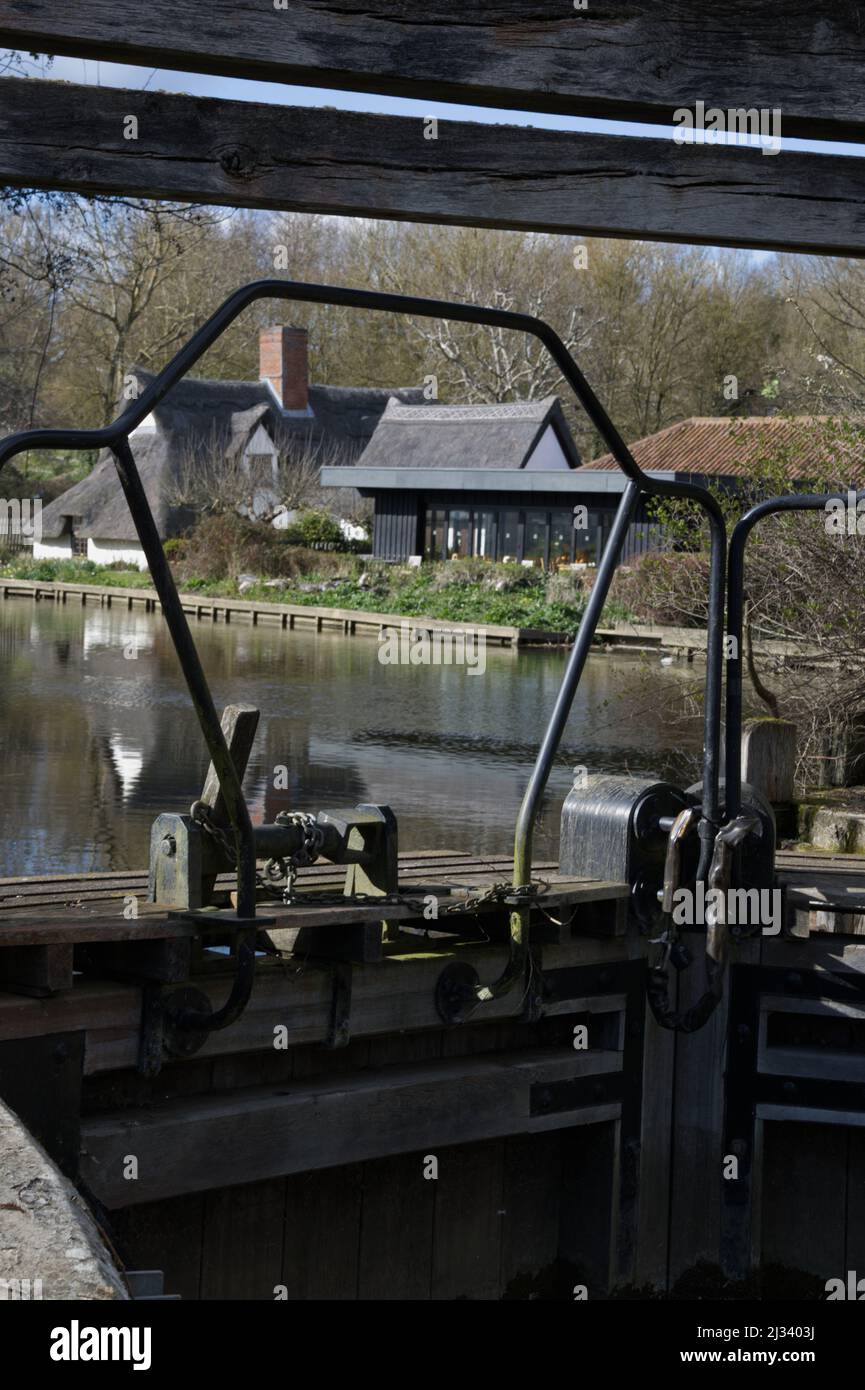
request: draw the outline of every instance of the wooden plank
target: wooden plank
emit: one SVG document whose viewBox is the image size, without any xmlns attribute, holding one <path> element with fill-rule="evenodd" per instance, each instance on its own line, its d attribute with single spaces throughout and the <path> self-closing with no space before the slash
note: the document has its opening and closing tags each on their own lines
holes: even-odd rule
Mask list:
<svg viewBox="0 0 865 1390">
<path fill-rule="evenodd" d="M 760 792 L 772 803 L 792 802 L 797 748 L 797 729 L 794 723 L 779 719 L 761 719 L 747 722 L 742 733 L 742 780 Z"/>
<path fill-rule="evenodd" d="M 241 783 L 244 777 L 254 741 L 260 717 L 260 711 L 252 706 L 242 705 L 227 705 L 223 712 L 221 720 L 221 727 L 234 765 Z M 211 761 L 207 773 L 200 801 L 211 808 L 214 820 L 221 825 L 228 825 L 228 816 L 216 768 Z"/>
<path fill-rule="evenodd" d="M 729 1008 L 729 979 L 722 999 L 707 1022 L 698 1032 L 677 1037 L 676 1043 L 669 1278 L 671 1284 L 701 1260 L 716 1266 L 720 1261 L 722 1158 L 727 1021 Z M 700 959 L 705 946 L 705 934 L 686 931 L 682 936 L 694 955 L 694 965 L 679 976 L 679 1010 L 689 1008 L 701 994 L 705 983 Z M 760 939 L 741 939 L 734 950 L 737 963 L 749 964 L 759 959 Z"/>
<path fill-rule="evenodd" d="M 137 1064 L 142 995 L 136 987 L 77 978 L 73 990 L 50 1000 L 50 1006 L 32 999 L 0 993 L 0 1041 L 68 1031 L 85 1031 L 85 1074 L 92 1075 Z M 492 980 L 503 970 L 508 951 L 502 946 L 460 946 L 457 951 L 443 950 L 389 956 L 379 964 L 353 969 L 351 1028 L 353 1037 L 372 1037 L 410 1030 L 440 1033 L 442 1025 L 435 1008 L 434 989 L 440 973 L 455 957 L 472 965 L 484 981 Z M 199 1056 L 213 1057 L 254 1052 L 273 1053 L 276 1030 L 285 1028 L 287 1047 L 321 1042 L 328 1037 L 332 998 L 332 971 L 309 962 L 303 964 L 276 962 L 259 965 L 251 1001 L 239 1020 L 229 1029 L 210 1034 Z M 544 948 L 548 968 L 612 961 L 622 957 L 619 942 L 573 940 L 562 947 Z M 523 1006 L 519 993 L 514 991 L 484 1005 L 468 1028 L 471 1033 L 487 1022 L 519 1016 Z M 196 982 L 217 1008 L 226 996 L 226 976 L 199 978 Z"/>
<path fill-rule="evenodd" d="M 702 97 L 718 106 L 781 106 L 788 132 L 835 139 L 860 137 L 865 123 L 865 43 L 857 6 L 824 0 L 793 6 L 786 0 L 716 0 L 710 10 L 683 0 L 614 0 L 577 11 L 571 4 L 541 7 L 529 0 L 497 0 L 472 9 L 441 0 L 417 8 L 390 0 L 293 0 L 244 7 L 240 18 L 235 0 L 210 0 L 206 26 L 196 0 L 155 0 L 127 14 L 119 27 L 111 0 L 1 0 L 0 41 L 12 48 L 290 83 L 538 111 L 592 114 L 620 119 L 669 120 L 673 110 Z"/>
<path fill-rule="evenodd" d="M 841 1051 L 820 1047 L 768 1046 L 763 1049 L 759 1065 L 760 1074 L 829 1080 L 861 1085 L 865 1084 L 865 1054 Z"/>
<path fill-rule="evenodd" d="M 440 1163 L 436 1181 L 432 1279 L 432 1298 L 436 1300 L 468 1299 L 474 1301 L 497 1300 L 500 1293 L 500 1258 L 502 1226 L 503 1143 L 497 1141 L 480 1144 L 466 1144 L 443 1150 L 430 1146 Z"/>
<path fill-rule="evenodd" d="M 424 1154 L 418 1153 L 378 1159 L 364 1165 L 362 1218 L 359 1263 L 359 1296 L 361 1300 L 400 1301 L 429 1300 L 431 1291 L 433 1224 L 437 1185 L 435 1180 L 424 1177 Z"/>
<path fill-rule="evenodd" d="M 824 1278 L 845 1276 L 847 1176 L 847 1135 L 842 1128 L 808 1125 L 765 1124 L 763 1130 L 762 1219 L 762 1255 L 764 1264 L 774 1263 L 788 1268 L 803 1270 Z"/>
<path fill-rule="evenodd" d="M 858 974 L 865 972 L 865 944 L 846 941 L 842 939 L 834 940 L 828 936 L 813 938 L 805 941 L 766 936 L 761 938 L 761 965 L 792 970 L 806 969 L 836 973 L 852 972 Z"/>
<path fill-rule="evenodd" d="M 553 1082 L 614 1072 L 621 1067 L 621 1054 L 601 1051 L 566 1056 L 547 1050 L 443 1061 L 294 1083 L 289 1090 L 269 1086 L 167 1102 L 146 1112 L 126 1112 L 90 1117 L 82 1125 L 81 1177 L 108 1208 L 229 1185 L 240 1171 L 251 1181 L 413 1151 L 436 1152 L 451 1144 L 578 1125 L 595 1112 L 577 1107 L 539 1115 L 533 1114 L 533 1089 Z M 124 1163 L 130 1152 L 139 1158 L 139 1175 L 133 1191 L 123 1176 Z"/>
<path fill-rule="evenodd" d="M 0 910 L 5 911 L 40 906 L 57 906 L 71 903 L 85 906 L 93 902 L 119 900 L 128 893 L 146 894 L 148 881 L 148 870 L 96 874 L 0 879 Z M 444 878 L 476 879 L 485 875 L 509 881 L 512 873 L 512 859 L 490 857 L 486 859 L 446 852 L 439 856 L 430 851 L 420 855 L 407 854 L 399 856 L 399 883 L 434 883 Z M 299 888 L 342 886 L 345 878 L 345 867 L 323 861 L 301 869 L 298 883 Z M 555 863 L 539 862 L 534 865 L 536 876 L 552 880 Z M 236 881 L 235 874 L 226 873 L 218 876 L 217 887 L 230 891 Z"/>
<path fill-rule="evenodd" d="M 436 140 L 424 140 L 421 119 L 249 104 L 6 78 L 0 84 L 0 179 L 5 184 L 206 203 L 431 222 L 531 229 L 580 236 L 609 236 L 861 256 L 865 232 L 865 192 L 858 158 L 787 151 L 768 159 L 759 150 L 718 146 L 676 146 L 672 141 L 441 121 Z M 139 139 L 124 139 L 124 117 L 132 111 L 139 119 Z M 234 611 L 242 601 L 225 601 Z"/>
<path fill-rule="evenodd" d="M 163 908 L 139 901 L 138 916 L 128 918 L 100 908 L 98 903 L 73 908 L 49 907 L 18 912 L 8 911 L 0 915 L 0 950 L 18 946 L 45 946 L 54 944 L 154 940 L 168 938 L 187 939 L 222 930 L 218 916 L 209 919 L 205 912 L 195 920 L 178 914 L 166 915 Z M 259 902 L 259 912 L 276 917 L 275 925 L 266 929 L 276 948 L 292 951 L 299 939 L 294 929 L 330 928 L 337 937 L 346 928 L 379 925 L 383 919 L 423 924 L 422 899 L 418 894 L 414 899 L 381 905 L 372 900 L 368 904 L 342 906 L 332 902 L 318 908 L 311 897 L 301 903 L 285 906 L 279 902 Z M 582 903 L 613 902 L 627 895 L 627 884 L 572 879 L 569 886 L 562 884 L 550 888 L 538 899 L 547 910 Z M 464 891 L 437 894 L 440 915 L 446 924 L 445 930 L 458 932 L 460 916 L 501 912 L 501 903 L 491 900 L 466 908 Z"/>
<path fill-rule="evenodd" d="M 651 1011 L 647 1007 L 643 1043 L 643 1081 L 639 1169 L 638 1213 L 634 1273 L 634 1283 L 640 1287 L 647 1285 L 660 1290 L 667 1289 L 670 1232 L 669 1217 L 670 1168 L 672 1161 L 675 1059 L 678 1039 L 676 1033 L 658 1026 Z"/>
<path fill-rule="evenodd" d="M 283 1243 L 286 1197 L 286 1179 L 280 1178 L 261 1182 L 246 1183 L 206 1194 L 204 1202 L 201 1284 L 201 1299 L 274 1300 L 275 1291 L 282 1281 Z"/>
<path fill-rule="evenodd" d="M 619 1127 L 618 1121 L 570 1131 L 562 1136 L 562 1184 L 560 1202 L 559 1256 L 571 1274 L 573 1285 L 584 1284 L 590 1297 L 606 1295 L 613 1283 L 616 1245 L 617 1196 L 620 1178 Z"/>
<path fill-rule="evenodd" d="M 289 1300 L 348 1300 L 357 1298 L 363 1175 L 363 1165 L 357 1164 L 322 1172 L 304 1173 L 287 1180 L 282 1283 Z"/>
<path fill-rule="evenodd" d="M 515 1136 L 504 1141 L 503 1161 L 500 1288 L 502 1297 L 525 1300 L 532 1295 L 550 1295 L 559 1241 L 560 1191 L 562 1180 L 562 1136 L 559 1131 L 543 1135 Z"/>
<path fill-rule="evenodd" d="M 201 1295 L 201 1267 L 204 1207 L 205 1198 L 200 1195 L 176 1198 L 164 1203 L 149 1203 L 115 1211 L 112 1215 L 111 1226 L 119 1253 L 128 1269 L 158 1269 L 164 1272 L 164 1289 L 166 1294 L 180 1295 L 182 1300 L 198 1300 Z"/>
<path fill-rule="evenodd" d="M 0 953 L 0 991 L 6 991 L 39 997 L 44 997 L 73 988 L 73 946 L 71 942 L 63 945 L 14 947 Z"/>
</svg>

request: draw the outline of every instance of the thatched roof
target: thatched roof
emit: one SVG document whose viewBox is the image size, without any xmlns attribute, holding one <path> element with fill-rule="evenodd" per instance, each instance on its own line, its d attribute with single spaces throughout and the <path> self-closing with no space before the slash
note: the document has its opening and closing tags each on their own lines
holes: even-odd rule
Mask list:
<svg viewBox="0 0 865 1390">
<path fill-rule="evenodd" d="M 424 469 L 522 469 L 529 463 L 533 451 L 548 427 L 552 428 L 571 468 L 580 467 L 580 459 L 557 397 L 550 396 L 542 400 L 491 405 L 456 406 L 403 404 L 394 400 L 389 402 L 359 463 L 362 468 L 386 467 Z"/>
<path fill-rule="evenodd" d="M 153 412 L 155 428 L 136 432 L 129 441 L 160 534 L 164 539 L 184 531 L 195 518 L 189 509 L 172 503 L 179 475 L 203 444 L 218 444 L 230 459 L 241 455 L 259 423 L 264 425 L 281 455 L 295 447 L 323 442 L 335 453 L 334 461 L 352 462 L 370 438 L 388 402 L 394 398 L 404 402 L 423 400 L 421 388 L 393 390 L 310 385 L 309 392 L 310 414 L 295 414 L 282 411 L 267 383 L 187 378 L 176 384 Z M 72 527 L 78 536 L 117 540 L 135 540 L 136 532 L 118 480 L 112 454 L 104 451 L 89 476 L 56 499 L 42 513 L 43 537 L 56 538 Z M 153 381 L 153 375 L 141 369 L 132 371 L 142 391 Z"/>
</svg>

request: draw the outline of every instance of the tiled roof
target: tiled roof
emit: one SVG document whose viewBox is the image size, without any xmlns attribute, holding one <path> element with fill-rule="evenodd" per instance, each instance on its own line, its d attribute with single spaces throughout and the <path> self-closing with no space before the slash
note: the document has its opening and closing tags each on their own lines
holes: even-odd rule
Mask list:
<svg viewBox="0 0 865 1390">
<path fill-rule="evenodd" d="M 763 460 L 776 458 L 782 451 L 785 467 L 792 478 L 804 480 L 830 477 L 839 482 L 860 484 L 865 477 L 865 450 L 839 447 L 832 432 L 827 429 L 827 417 L 818 416 L 776 417 L 693 417 L 673 425 L 628 446 L 638 465 L 645 471 L 720 477 L 749 477 Z M 606 454 L 585 466 L 592 470 L 616 470 L 619 466 L 611 454 Z"/>
</svg>

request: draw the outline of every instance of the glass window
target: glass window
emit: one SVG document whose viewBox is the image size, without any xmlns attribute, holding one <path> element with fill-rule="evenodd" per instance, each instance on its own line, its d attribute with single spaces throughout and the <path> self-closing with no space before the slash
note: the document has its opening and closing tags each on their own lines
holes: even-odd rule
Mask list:
<svg viewBox="0 0 865 1390">
<path fill-rule="evenodd" d="M 523 558 L 542 564 L 546 562 L 547 548 L 549 533 L 549 514 L 544 511 L 528 510 L 526 514 L 524 549 Z"/>
<path fill-rule="evenodd" d="M 497 553 L 500 560 L 508 559 L 515 562 L 518 558 L 519 534 L 519 513 L 514 510 L 501 510 L 498 516 L 498 536 Z"/>
<path fill-rule="evenodd" d="M 491 511 L 475 511 L 473 521 L 473 555 L 486 558 L 493 558 L 495 554 L 495 513 Z"/>
<path fill-rule="evenodd" d="M 460 509 L 450 509 L 448 516 L 446 558 L 471 555 L 471 538 L 470 511 Z"/>
<path fill-rule="evenodd" d="M 436 508 L 428 507 L 426 511 L 424 553 L 426 559 L 437 560 L 442 559 L 446 526 L 446 513 L 444 508 Z"/>
<path fill-rule="evenodd" d="M 571 543 L 573 532 L 573 516 L 571 512 L 563 509 L 552 511 L 550 515 L 550 567 L 571 563 Z"/>
</svg>

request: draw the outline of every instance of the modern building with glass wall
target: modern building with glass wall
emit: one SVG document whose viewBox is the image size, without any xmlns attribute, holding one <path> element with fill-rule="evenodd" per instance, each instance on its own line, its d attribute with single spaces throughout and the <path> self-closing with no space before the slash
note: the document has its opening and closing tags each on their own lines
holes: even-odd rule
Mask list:
<svg viewBox="0 0 865 1390">
<path fill-rule="evenodd" d="M 354 487 L 374 501 L 373 554 L 382 559 L 405 560 L 412 555 L 435 561 L 467 556 L 553 568 L 572 563 L 596 564 L 624 483 L 620 473 L 593 473 L 583 467 L 557 398 L 489 406 L 416 405 L 390 401 L 356 467 L 322 469 L 321 482 L 326 487 Z M 651 529 L 645 519 L 636 522 L 629 550 L 648 548 L 637 540 Z"/>
</svg>

